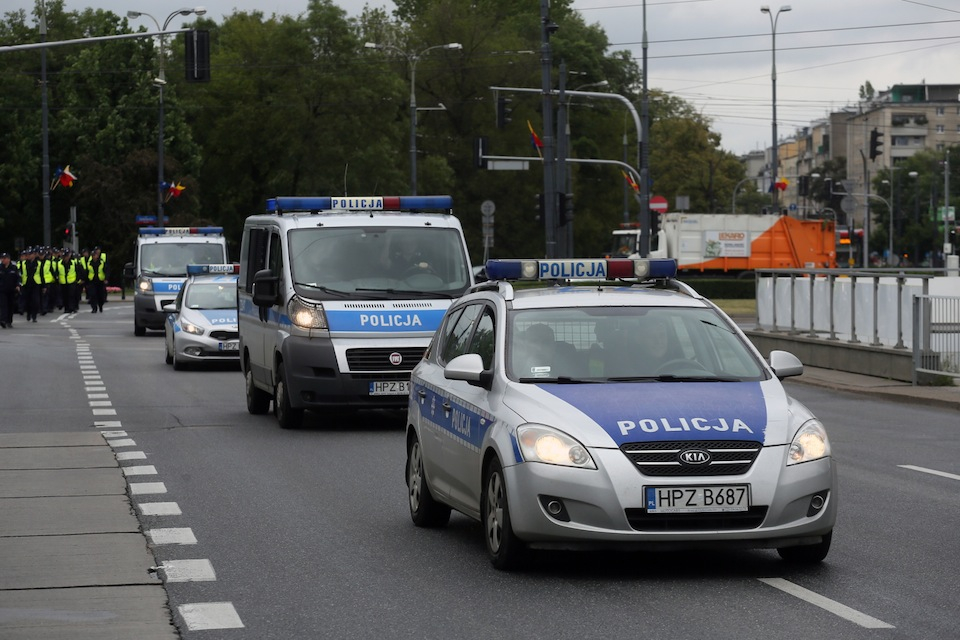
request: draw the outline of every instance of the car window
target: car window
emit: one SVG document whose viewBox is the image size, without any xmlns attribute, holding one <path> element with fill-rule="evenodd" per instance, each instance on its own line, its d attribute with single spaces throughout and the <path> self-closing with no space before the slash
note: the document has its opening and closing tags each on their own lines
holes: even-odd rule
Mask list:
<svg viewBox="0 0 960 640">
<path fill-rule="evenodd" d="M 481 316 L 476 326 L 469 348 L 468 353 L 475 353 L 481 356 L 485 370 L 490 370 L 492 366 L 495 347 L 495 326 L 493 310 L 489 307 L 485 307 Z"/>
<path fill-rule="evenodd" d="M 466 306 L 452 325 L 449 332 L 445 337 L 441 350 L 440 357 L 441 364 L 445 364 L 454 358 L 468 352 L 470 333 L 473 324 L 483 307 L 481 304 L 472 304 Z"/>
</svg>

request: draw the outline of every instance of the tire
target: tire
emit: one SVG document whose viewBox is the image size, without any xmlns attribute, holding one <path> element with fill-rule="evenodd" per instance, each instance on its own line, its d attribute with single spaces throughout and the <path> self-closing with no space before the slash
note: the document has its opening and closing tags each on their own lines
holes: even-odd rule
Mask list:
<svg viewBox="0 0 960 640">
<path fill-rule="evenodd" d="M 414 434 L 408 449 L 406 475 L 406 481 L 408 488 L 408 497 L 411 519 L 416 526 L 426 528 L 439 528 L 445 526 L 449 521 L 451 513 L 451 508 L 436 501 L 432 495 L 424 473 L 422 457 L 422 450 L 419 442 Z"/>
<path fill-rule="evenodd" d="M 165 362 L 168 366 L 169 365 L 173 363 L 173 357 L 168 347 L 165 342 Z"/>
<path fill-rule="evenodd" d="M 490 561 L 496 569 L 507 571 L 519 568 L 525 559 L 525 546 L 512 530 L 505 480 L 501 464 L 494 458 L 488 462 L 484 475 L 483 491 L 481 498 L 481 522 Z"/>
<path fill-rule="evenodd" d="M 262 415 L 267 413 L 269 409 L 271 398 L 269 394 L 255 386 L 251 369 L 247 365 L 245 375 L 246 401 L 248 412 L 254 415 Z"/>
<path fill-rule="evenodd" d="M 135 336 L 141 337 L 146 335 L 146 328 L 135 322 L 134 332 Z"/>
<path fill-rule="evenodd" d="M 832 537 L 832 530 L 824 535 L 822 541 L 818 544 L 777 548 L 778 553 L 783 560 L 790 563 L 811 565 L 820 563 L 825 559 L 828 554 L 831 545 Z"/>
<path fill-rule="evenodd" d="M 181 371 L 186 369 L 186 363 L 177 357 L 176 346 L 174 344 L 174 350 L 172 356 L 172 362 L 174 370 Z"/>
<path fill-rule="evenodd" d="M 304 410 L 292 407 L 290 403 L 285 371 L 282 361 L 278 366 L 277 376 L 277 380 L 274 397 L 274 408 L 276 417 L 282 429 L 293 429 L 301 427 Z"/>
</svg>

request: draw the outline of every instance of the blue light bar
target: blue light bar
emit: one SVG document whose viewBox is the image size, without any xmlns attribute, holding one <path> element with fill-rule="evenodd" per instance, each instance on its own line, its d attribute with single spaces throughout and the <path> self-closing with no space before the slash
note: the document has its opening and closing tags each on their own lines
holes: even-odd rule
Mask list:
<svg viewBox="0 0 960 640">
<path fill-rule="evenodd" d="M 139 229 L 139 235 L 144 236 L 150 235 L 161 236 L 207 235 L 223 233 L 223 227 L 211 227 L 148 227 Z"/>
<path fill-rule="evenodd" d="M 187 265 L 187 275 L 193 276 L 194 275 L 235 275 L 239 274 L 240 268 L 240 263 L 235 263 L 231 264 L 191 264 Z"/>
<path fill-rule="evenodd" d="M 677 275 L 677 262 L 672 259 L 559 259 L 555 260 L 489 260 L 486 265 L 486 276 L 492 280 L 599 280 L 632 279 L 639 280 L 671 278 Z"/>
<path fill-rule="evenodd" d="M 446 210 L 452 209 L 452 196 L 365 196 L 343 197 L 280 197 L 266 200 L 266 209 L 268 213 L 276 213 L 296 211 L 329 211 L 333 210 L 368 211 Z"/>
</svg>

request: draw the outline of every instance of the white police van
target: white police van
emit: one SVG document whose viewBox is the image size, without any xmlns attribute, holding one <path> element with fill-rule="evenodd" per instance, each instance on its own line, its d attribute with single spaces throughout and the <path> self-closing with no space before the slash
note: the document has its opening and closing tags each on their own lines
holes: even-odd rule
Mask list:
<svg viewBox="0 0 960 640">
<path fill-rule="evenodd" d="M 247 407 L 251 414 L 267 413 L 272 400 L 279 424 L 286 429 L 300 425 L 304 410 L 337 407 L 403 409 L 407 404 L 411 369 L 418 363 L 449 305 L 474 283 L 462 227 L 452 212 L 451 196 L 408 196 L 402 197 L 279 197 L 267 201 L 267 214 L 249 216 L 243 229 L 238 297 L 241 366 L 245 377 Z"/>
<path fill-rule="evenodd" d="M 147 329 L 164 331 L 167 314 L 162 307 L 174 302 L 186 279 L 188 264 L 224 264 L 228 262 L 228 250 L 222 227 L 148 227 L 140 229 L 137 237 L 133 262 L 125 264 L 124 277 L 134 280 L 134 332 L 136 336 L 144 336 Z"/>
</svg>

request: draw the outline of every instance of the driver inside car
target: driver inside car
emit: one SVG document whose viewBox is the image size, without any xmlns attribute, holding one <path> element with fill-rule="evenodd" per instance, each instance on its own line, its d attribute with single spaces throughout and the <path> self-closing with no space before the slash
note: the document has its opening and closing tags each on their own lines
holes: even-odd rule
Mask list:
<svg viewBox="0 0 960 640">
<path fill-rule="evenodd" d="M 399 235 L 391 240 L 387 266 L 398 275 L 408 274 L 412 272 L 431 270 L 431 265 L 421 251 L 416 240 L 408 235 Z"/>
</svg>

